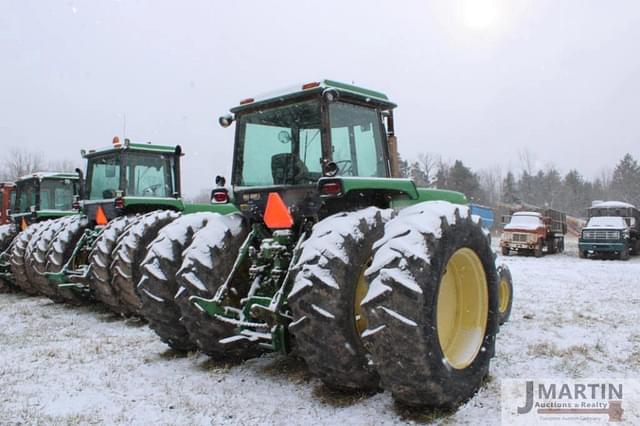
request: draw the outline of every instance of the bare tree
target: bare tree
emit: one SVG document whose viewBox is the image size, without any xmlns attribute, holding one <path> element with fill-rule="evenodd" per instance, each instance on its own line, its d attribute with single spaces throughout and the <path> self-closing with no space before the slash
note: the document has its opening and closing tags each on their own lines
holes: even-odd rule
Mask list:
<svg viewBox="0 0 640 426">
<path fill-rule="evenodd" d="M 17 148 L 12 148 L 2 162 L 1 173 L 3 180 L 13 180 L 31 173 L 42 170 L 44 161 L 42 153 L 36 153 Z"/>
<path fill-rule="evenodd" d="M 527 148 L 523 148 L 525 149 L 520 150 L 518 154 L 523 172 L 525 172 L 529 175 L 532 176 L 535 172 L 534 168 L 535 164 L 535 158 Z"/>
<path fill-rule="evenodd" d="M 61 160 L 53 160 L 48 163 L 48 170 L 58 172 L 73 172 L 77 168 L 82 168 L 80 163 L 78 162 L 67 159 Z"/>
<path fill-rule="evenodd" d="M 427 152 L 419 155 L 419 162 L 423 172 L 426 181 L 428 186 L 433 185 L 435 181 L 438 168 L 441 161 L 441 156 L 436 154 Z"/>
</svg>

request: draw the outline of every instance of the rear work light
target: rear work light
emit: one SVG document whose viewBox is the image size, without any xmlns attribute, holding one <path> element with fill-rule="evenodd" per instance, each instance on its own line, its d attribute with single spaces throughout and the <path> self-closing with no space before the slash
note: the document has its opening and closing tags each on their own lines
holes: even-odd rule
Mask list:
<svg viewBox="0 0 640 426">
<path fill-rule="evenodd" d="M 117 209 L 124 209 L 125 207 L 125 203 L 123 198 L 121 197 L 119 197 L 114 200 L 114 207 Z"/>
<path fill-rule="evenodd" d="M 216 189 L 218 190 L 214 190 L 212 194 L 212 198 L 211 202 L 214 203 L 227 203 L 229 200 L 228 193 L 226 189 Z"/>
<path fill-rule="evenodd" d="M 254 102 L 254 98 L 247 98 L 242 100 L 239 102 L 241 106 L 242 105 L 248 104 Z"/>
<path fill-rule="evenodd" d="M 320 86 L 320 82 L 309 82 L 311 83 L 307 83 L 302 86 L 302 90 L 305 90 L 313 88 Z"/>
<path fill-rule="evenodd" d="M 320 191 L 321 195 L 330 196 L 335 196 L 340 195 L 342 191 L 342 187 L 340 182 L 336 181 L 330 181 L 332 182 L 327 182 L 322 184 L 320 188 Z"/>
</svg>

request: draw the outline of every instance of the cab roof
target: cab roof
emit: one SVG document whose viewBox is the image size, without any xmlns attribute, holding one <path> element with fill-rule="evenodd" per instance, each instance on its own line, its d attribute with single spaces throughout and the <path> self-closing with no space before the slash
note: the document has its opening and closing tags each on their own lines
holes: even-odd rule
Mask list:
<svg viewBox="0 0 640 426">
<path fill-rule="evenodd" d="M 34 172 L 34 173 L 22 176 L 15 181 L 19 182 L 31 179 L 36 179 L 40 180 L 47 179 L 61 179 L 59 180 L 65 179 L 78 180 L 78 174 L 74 172 Z"/>
<path fill-rule="evenodd" d="M 303 98 L 310 97 L 315 94 L 319 95 L 326 89 L 331 88 L 336 90 L 342 96 L 346 98 L 354 98 L 387 109 L 392 109 L 397 106 L 383 93 L 358 86 L 339 82 L 331 80 L 325 79 L 323 80 L 293 86 L 258 96 L 242 100 L 239 105 L 231 109 L 231 113 L 236 113 L 255 109 L 268 104 L 290 100 L 297 98 Z"/>
<path fill-rule="evenodd" d="M 149 143 L 134 143 L 129 141 L 129 139 L 125 139 L 123 143 L 114 143 L 110 146 L 98 149 L 94 149 L 87 151 L 83 150 L 81 151 L 83 158 L 86 158 L 126 150 L 136 152 L 161 153 L 167 153 L 172 154 L 176 152 L 177 146 L 158 145 Z"/>
</svg>

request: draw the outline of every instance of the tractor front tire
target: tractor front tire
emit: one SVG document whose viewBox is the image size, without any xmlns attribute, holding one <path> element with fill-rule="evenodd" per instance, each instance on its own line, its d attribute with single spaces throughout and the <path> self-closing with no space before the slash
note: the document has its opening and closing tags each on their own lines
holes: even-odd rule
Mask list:
<svg viewBox="0 0 640 426">
<path fill-rule="evenodd" d="M 417 204 L 400 212 L 398 216 L 387 223 L 384 236 L 375 246 L 372 266 L 366 271 L 370 289 L 362 303 L 369 325 L 362 335 L 385 389 L 389 390 L 397 401 L 406 405 L 448 409 L 459 405 L 477 392 L 488 372 L 490 361 L 495 351 L 495 340 L 498 327 L 498 279 L 492 252 L 481 229 L 471 220 L 467 207 L 434 201 Z"/>
<path fill-rule="evenodd" d="M 189 333 L 180 320 L 181 316 L 180 310 L 174 299 L 178 289 L 178 284 L 176 275 L 182 264 L 184 250 L 191 244 L 194 234 L 205 226 L 212 219 L 218 216 L 213 213 L 197 213 L 182 216 L 163 228 L 159 233 L 156 239 L 150 243 L 147 255 L 142 263 L 142 277 L 137 288 L 142 304 L 141 311 L 144 317 L 149 323 L 150 328 L 158 334 L 162 341 L 175 350 L 187 352 L 197 349 L 197 345 L 189 337 Z"/>
<path fill-rule="evenodd" d="M 243 336 L 236 336 L 235 326 L 212 317 L 188 299 L 192 296 L 212 298 L 218 289 L 226 280 L 231 271 L 242 244 L 248 233 L 248 227 L 241 215 L 234 214 L 225 216 L 220 215 L 208 221 L 207 225 L 197 232 L 188 248 L 184 252 L 183 264 L 177 274 L 179 287 L 175 299 L 180 309 L 182 323 L 189 333 L 190 340 L 196 343 L 201 351 L 214 359 L 235 361 L 257 356 L 260 352 L 256 343 Z M 245 274 L 241 274 L 244 281 L 238 280 L 237 284 L 240 288 L 239 294 L 246 294 L 250 284 Z M 234 301 L 239 305 L 239 299 Z M 228 297 L 235 297 L 232 293 Z"/>
<path fill-rule="evenodd" d="M 147 252 L 147 246 L 157 235 L 161 229 L 179 217 L 179 213 L 167 210 L 152 211 L 141 216 L 125 231 L 114 250 L 111 268 L 113 273 L 112 286 L 117 291 L 119 298 L 119 311 L 125 315 L 141 315 L 142 302 L 137 292 L 136 287 L 142 276 L 141 264 Z"/>
<path fill-rule="evenodd" d="M 315 225 L 309 238 L 303 244 L 298 262 L 293 268 L 295 275 L 293 288 L 288 297 L 288 302 L 294 316 L 289 329 L 295 337 L 296 351 L 305 361 L 311 372 L 330 388 L 345 391 L 379 389 L 379 376 L 368 362 L 366 350 L 359 335 L 366 329 L 367 321 L 361 310 L 360 303 L 367 291 L 364 273 L 371 260 L 373 244 L 384 235 L 384 223 L 391 219 L 392 210 L 382 210 L 371 207 L 360 211 L 340 213 L 327 217 Z"/>
<path fill-rule="evenodd" d="M 497 268 L 498 280 L 499 306 L 498 304 L 499 316 L 499 325 L 502 325 L 507 322 L 510 316 L 512 307 L 513 297 L 513 286 L 512 277 L 509 268 L 504 265 L 502 265 Z"/>
</svg>

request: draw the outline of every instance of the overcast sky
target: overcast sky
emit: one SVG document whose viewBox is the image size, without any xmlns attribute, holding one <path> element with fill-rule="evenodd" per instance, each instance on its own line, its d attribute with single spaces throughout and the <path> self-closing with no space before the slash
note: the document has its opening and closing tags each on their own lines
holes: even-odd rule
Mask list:
<svg viewBox="0 0 640 426">
<path fill-rule="evenodd" d="M 229 174 L 234 131 L 217 126 L 217 117 L 246 97 L 304 82 L 328 78 L 354 83 L 385 92 L 398 104 L 396 126 L 401 152 L 407 159 L 429 151 L 449 160 L 459 159 L 476 170 L 500 164 L 504 169 L 520 170 L 519 152 L 528 147 L 540 168 L 552 163 L 563 172 L 575 167 L 590 178 L 619 160 L 626 151 L 638 158 L 640 95 L 640 2 L 559 0 L 507 1 L 476 0 L 462 1 L 273 1 L 43 0 L 1 0 L 0 9 L 0 144 L 45 152 L 48 159 L 79 158 L 79 149 L 109 145 L 114 135 L 123 135 L 123 117 L 126 113 L 126 136 L 133 140 L 182 145 L 186 155 L 183 165 L 185 191 L 189 196 L 212 184 L 215 174 Z"/>
</svg>

